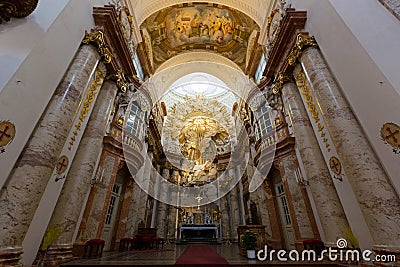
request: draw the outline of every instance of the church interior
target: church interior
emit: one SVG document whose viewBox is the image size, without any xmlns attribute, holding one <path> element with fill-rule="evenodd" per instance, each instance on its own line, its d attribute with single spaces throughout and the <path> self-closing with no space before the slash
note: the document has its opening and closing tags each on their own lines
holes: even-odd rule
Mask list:
<svg viewBox="0 0 400 267">
<path fill-rule="evenodd" d="M 134 266 L 148 265 L 167 266 L 215 266 L 286 265 L 275 258 L 267 263 L 260 258 L 260 250 L 320 252 L 325 249 L 371 251 L 376 259 L 334 260 L 326 256 L 320 260 L 291 261 L 291 266 L 400 266 L 400 36 L 400 4 L 395 0 L 224 0 L 191 2 L 186 0 L 147 1 L 139 0 L 0 0 L 0 266 Z"/>
</svg>

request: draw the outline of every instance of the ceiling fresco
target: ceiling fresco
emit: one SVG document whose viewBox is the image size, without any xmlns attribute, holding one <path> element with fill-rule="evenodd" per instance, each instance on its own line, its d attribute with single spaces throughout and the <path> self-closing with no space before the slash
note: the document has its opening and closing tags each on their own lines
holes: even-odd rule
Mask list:
<svg viewBox="0 0 400 267">
<path fill-rule="evenodd" d="M 151 65 L 155 70 L 163 63 L 174 56 L 189 51 L 207 51 L 221 54 L 234 62 L 244 71 L 246 67 L 246 56 L 248 56 L 248 50 L 249 39 L 253 32 L 259 30 L 258 25 L 248 16 L 231 8 L 213 4 L 205 4 L 198 3 L 194 4 L 178 5 L 169 7 L 155 13 L 145 20 L 141 26 L 145 41 L 147 40 L 146 49 L 147 53 L 150 57 Z"/>
</svg>

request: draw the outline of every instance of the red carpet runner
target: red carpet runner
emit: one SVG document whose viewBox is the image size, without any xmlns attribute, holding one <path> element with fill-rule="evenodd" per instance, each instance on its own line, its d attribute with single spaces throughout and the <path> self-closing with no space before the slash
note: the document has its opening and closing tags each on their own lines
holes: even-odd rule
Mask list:
<svg viewBox="0 0 400 267">
<path fill-rule="evenodd" d="M 175 266 L 183 267 L 184 266 L 217 266 L 221 267 L 223 266 L 227 266 L 230 264 L 222 256 L 217 253 L 215 249 L 208 245 L 190 245 L 186 249 L 178 259 L 175 264 Z"/>
</svg>

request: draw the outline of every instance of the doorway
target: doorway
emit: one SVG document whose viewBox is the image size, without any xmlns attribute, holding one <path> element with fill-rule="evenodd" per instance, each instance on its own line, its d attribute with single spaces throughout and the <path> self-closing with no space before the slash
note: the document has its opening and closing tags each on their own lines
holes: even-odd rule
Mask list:
<svg viewBox="0 0 400 267">
<path fill-rule="evenodd" d="M 278 210 L 279 216 L 281 223 L 283 233 L 285 248 L 288 250 L 295 249 L 295 238 L 294 231 L 292 223 L 292 220 L 289 209 L 286 194 L 282 180 L 278 181 L 280 182 L 275 183 L 276 201 L 277 199 Z"/>
<path fill-rule="evenodd" d="M 116 218 L 117 217 L 118 209 L 122 186 L 123 185 L 119 183 L 115 183 L 112 190 L 112 193 L 109 205 L 107 211 L 104 228 L 103 231 L 102 239 L 105 240 L 105 245 L 104 249 L 105 251 L 109 251 L 114 231 Z"/>
</svg>

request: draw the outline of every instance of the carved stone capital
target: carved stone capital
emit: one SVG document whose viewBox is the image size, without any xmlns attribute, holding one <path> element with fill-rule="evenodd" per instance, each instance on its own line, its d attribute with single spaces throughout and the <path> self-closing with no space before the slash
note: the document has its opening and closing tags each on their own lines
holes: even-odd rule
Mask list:
<svg viewBox="0 0 400 267">
<path fill-rule="evenodd" d="M 1 25 L 3 18 L 5 21 L 9 21 L 12 17 L 20 18 L 25 17 L 29 15 L 36 9 L 38 2 L 38 0 L 0 0 L 0 23 Z"/>
<path fill-rule="evenodd" d="M 280 72 L 279 73 L 277 77 L 277 81 L 272 85 L 271 89 L 274 95 L 280 95 L 283 87 L 284 85 L 285 84 L 291 81 L 292 81 L 292 79 L 290 75 L 286 73 Z"/>
<path fill-rule="evenodd" d="M 125 81 L 124 76 L 121 70 L 117 70 L 116 72 L 111 74 L 106 77 L 106 80 L 110 80 L 115 82 L 118 88 L 122 93 L 126 93 L 129 87 L 129 86 Z"/>
<path fill-rule="evenodd" d="M 104 63 L 110 63 L 113 57 L 113 55 L 106 44 L 104 36 L 104 34 L 101 30 L 97 30 L 90 33 L 89 34 L 86 30 L 85 32 L 85 36 L 83 40 L 82 39 L 82 44 L 86 44 L 86 45 L 90 44 L 95 46 L 101 56 Z"/>
<path fill-rule="evenodd" d="M 311 47 L 318 47 L 318 45 L 314 37 L 315 36 L 308 36 L 308 34 L 302 33 L 298 33 L 296 37 L 296 41 L 295 45 L 292 49 L 288 57 L 288 61 L 289 65 L 294 66 L 297 62 L 300 57 L 301 57 L 302 53 L 306 48 Z"/>
</svg>

